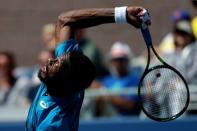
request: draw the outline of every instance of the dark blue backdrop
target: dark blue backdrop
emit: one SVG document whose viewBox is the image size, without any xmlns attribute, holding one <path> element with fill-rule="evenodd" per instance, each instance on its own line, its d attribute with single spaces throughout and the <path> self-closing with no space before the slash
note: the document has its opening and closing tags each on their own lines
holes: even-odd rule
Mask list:
<svg viewBox="0 0 197 131">
<path fill-rule="evenodd" d="M 191 118 L 176 120 L 172 122 L 156 122 L 149 120 L 143 120 L 145 121 L 140 120 L 137 118 L 131 118 L 107 119 L 99 119 L 92 121 L 81 121 L 79 131 L 146 131 L 144 130 L 149 131 L 197 131 L 197 117 L 193 117 Z M 23 131 L 24 129 L 24 122 L 0 122 L 0 131 Z"/>
</svg>

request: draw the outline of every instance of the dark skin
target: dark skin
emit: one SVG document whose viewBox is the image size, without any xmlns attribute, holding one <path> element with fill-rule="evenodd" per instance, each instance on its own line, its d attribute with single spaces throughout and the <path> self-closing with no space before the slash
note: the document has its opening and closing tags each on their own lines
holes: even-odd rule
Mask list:
<svg viewBox="0 0 197 131">
<path fill-rule="evenodd" d="M 87 9 L 71 11 L 64 13 L 63 13 L 59 15 L 57 24 L 56 29 L 56 41 L 59 42 L 68 39 L 74 38 L 76 29 L 79 29 L 91 27 L 103 24 L 111 23 L 115 23 L 114 16 L 114 8 L 95 8 L 91 9 Z M 145 9 L 141 7 L 128 7 L 126 16 L 127 16 L 127 23 L 137 28 L 139 28 L 141 25 L 141 20 L 138 18 L 142 15 L 142 11 Z"/>
<path fill-rule="evenodd" d="M 44 81 L 45 79 L 53 77 L 59 70 L 61 66 L 63 61 L 66 59 L 65 55 L 62 56 L 55 59 L 52 58 L 48 60 L 48 61 L 45 66 L 42 67 L 39 71 L 39 78 Z"/>
<path fill-rule="evenodd" d="M 59 15 L 56 27 L 56 43 L 58 43 L 62 41 L 75 38 L 75 33 L 77 29 L 79 29 L 91 27 L 96 26 L 101 24 L 114 23 L 115 23 L 114 16 L 114 8 L 95 8 L 93 9 L 86 9 L 70 11 Z M 39 78 L 43 81 L 48 77 L 52 77 L 57 73 L 61 66 L 62 60 L 66 58 L 61 58 L 53 59 L 49 60 L 49 61 L 45 66 L 40 69 L 39 74 Z M 139 28 L 141 24 L 141 20 L 138 18 L 142 15 L 142 11 L 145 9 L 141 7 L 128 7 L 126 16 L 127 16 L 127 23 L 137 28 Z"/>
</svg>

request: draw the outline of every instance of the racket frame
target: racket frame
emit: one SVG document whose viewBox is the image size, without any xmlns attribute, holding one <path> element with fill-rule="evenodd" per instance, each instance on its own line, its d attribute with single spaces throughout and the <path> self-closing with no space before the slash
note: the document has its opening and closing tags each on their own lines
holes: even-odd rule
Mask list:
<svg viewBox="0 0 197 131">
<path fill-rule="evenodd" d="M 138 93 L 139 101 L 142 111 L 150 118 L 157 121 L 161 122 L 165 122 L 173 120 L 177 118 L 183 114 L 186 111 L 189 104 L 190 98 L 189 89 L 187 84 L 184 78 L 181 74 L 181 73 L 171 66 L 164 61 L 157 53 L 152 44 L 152 41 L 150 33 L 148 27 L 144 29 L 142 27 L 141 30 L 144 40 L 145 41 L 148 53 L 147 66 L 146 64 L 145 70 L 142 76 L 138 85 Z M 166 68 L 170 69 L 176 73 L 183 81 L 185 85 L 187 92 L 187 100 L 184 108 L 179 113 L 174 116 L 167 118 L 158 118 L 151 115 L 147 112 L 143 106 L 143 101 L 141 95 L 141 90 L 140 90 L 143 85 L 142 84 L 144 83 L 142 83 L 146 75 L 153 70 L 154 70 L 160 68 Z M 157 58 L 163 65 L 154 66 L 149 69 L 150 61 L 150 48 L 151 48 L 154 54 Z"/>
</svg>

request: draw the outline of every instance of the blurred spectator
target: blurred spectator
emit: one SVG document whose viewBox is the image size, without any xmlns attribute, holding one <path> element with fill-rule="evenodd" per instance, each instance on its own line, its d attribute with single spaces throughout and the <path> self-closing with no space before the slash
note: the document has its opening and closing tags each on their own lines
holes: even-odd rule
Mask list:
<svg viewBox="0 0 197 131">
<path fill-rule="evenodd" d="M 176 68 L 181 71 L 181 72 L 185 78 L 188 84 L 197 84 L 197 44 L 195 40 L 190 22 L 186 21 L 180 21 L 175 25 L 174 29 L 173 34 L 175 46 L 175 51 L 171 53 L 166 54 L 165 56 L 168 63 Z"/>
<path fill-rule="evenodd" d="M 197 38 L 197 16 L 193 18 L 192 21 L 192 27 L 196 40 Z"/>
<path fill-rule="evenodd" d="M 195 16 L 192 21 L 192 26 L 194 34 L 197 40 L 197 16 Z M 197 0 L 191 0 L 194 7 L 197 9 Z"/>
<path fill-rule="evenodd" d="M 172 32 L 169 32 L 163 39 L 161 42 L 159 46 L 159 51 L 160 49 L 161 53 L 165 53 L 164 54 L 173 52 L 175 49 L 174 41 L 174 37 L 172 36 L 174 36 Z M 187 11 L 183 10 L 178 10 L 174 11 L 171 18 L 173 22 L 173 26 L 175 26 L 177 22 L 181 21 L 183 20 L 191 22 L 189 21 L 191 21 L 191 17 L 189 13 Z"/>
<path fill-rule="evenodd" d="M 50 58 L 53 58 L 53 54 L 50 51 L 44 50 L 43 51 L 42 50 L 38 56 L 38 60 L 37 60 L 38 62 L 34 69 L 31 81 L 31 88 L 29 88 L 28 92 L 26 98 L 27 96 L 27 103 L 30 104 L 33 100 L 36 94 L 38 88 L 41 83 L 41 82 L 38 77 L 38 74 L 39 68 L 44 66 Z"/>
<path fill-rule="evenodd" d="M 191 0 L 191 1 L 193 5 L 193 6 L 197 8 L 197 0 Z"/>
<path fill-rule="evenodd" d="M 78 42 L 83 52 L 95 65 L 97 74 L 97 78 L 101 78 L 106 75 L 108 74 L 106 68 L 105 68 L 103 63 L 101 54 L 100 52 L 92 41 L 89 40 L 86 36 L 85 30 L 83 29 L 79 30 L 77 30 L 76 35 L 76 39 Z"/>
<path fill-rule="evenodd" d="M 189 85 L 197 84 L 197 43 L 196 43 L 192 28 L 191 23 L 190 21 L 181 20 L 181 21 L 176 22 L 175 26 L 174 24 L 173 35 L 174 40 L 173 42 L 175 47 L 174 50 L 175 51 L 164 53 L 164 58 L 167 62 L 170 65 L 179 70 L 184 77 L 188 84 Z M 179 102 L 172 103 L 170 100 L 169 103 L 171 105 L 176 105 L 176 108 L 170 108 L 170 110 L 169 110 L 171 113 L 176 112 L 177 107 L 182 105 L 182 103 L 177 103 Z M 173 93 L 173 91 L 166 97 L 169 97 L 169 100 L 174 99 L 175 99 L 181 95 L 182 94 Z M 164 110 L 166 109 L 164 108 L 163 108 Z M 170 106 L 173 107 L 175 106 Z"/>
<path fill-rule="evenodd" d="M 55 33 L 55 24 L 47 24 L 43 26 L 42 31 L 42 40 L 47 50 L 52 51 L 50 52 L 54 53 L 56 44 Z"/>
<path fill-rule="evenodd" d="M 121 42 L 115 42 L 110 51 L 110 56 L 109 54 L 110 62 L 110 75 L 104 78 L 101 82 L 105 88 L 106 87 L 108 89 L 117 90 L 133 88 L 137 89 L 138 84 L 140 77 L 141 74 L 139 68 L 130 68 L 129 62 L 132 56 L 130 48 L 125 44 Z M 115 96 L 109 97 L 109 101 L 115 108 L 117 110 L 119 114 L 124 115 L 138 115 L 140 111 L 140 108 L 139 108 L 137 95 L 122 95 L 120 96 Z"/>
<path fill-rule="evenodd" d="M 26 91 L 28 87 L 29 83 L 29 79 L 27 77 L 23 77 L 17 78 L 13 75 L 13 72 L 15 68 L 15 60 L 12 54 L 7 52 L 0 52 L 0 105 L 25 106 L 25 97 Z"/>
<path fill-rule="evenodd" d="M 34 72 L 32 76 L 32 81 L 34 84 L 35 85 L 39 85 L 41 83 L 37 75 L 39 68 L 44 66 L 48 61 L 50 58 L 53 58 L 53 55 L 50 51 L 44 50 L 40 52 L 37 59 L 37 64 L 35 66 Z"/>
</svg>

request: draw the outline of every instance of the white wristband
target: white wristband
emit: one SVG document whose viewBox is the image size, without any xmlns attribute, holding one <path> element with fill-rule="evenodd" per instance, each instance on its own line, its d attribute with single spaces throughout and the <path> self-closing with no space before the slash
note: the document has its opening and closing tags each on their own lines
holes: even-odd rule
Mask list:
<svg viewBox="0 0 197 131">
<path fill-rule="evenodd" d="M 115 22 L 118 23 L 126 23 L 127 21 L 126 15 L 127 11 L 127 6 L 123 6 L 125 7 L 115 7 L 115 16 L 114 14 L 115 18 Z"/>
</svg>

